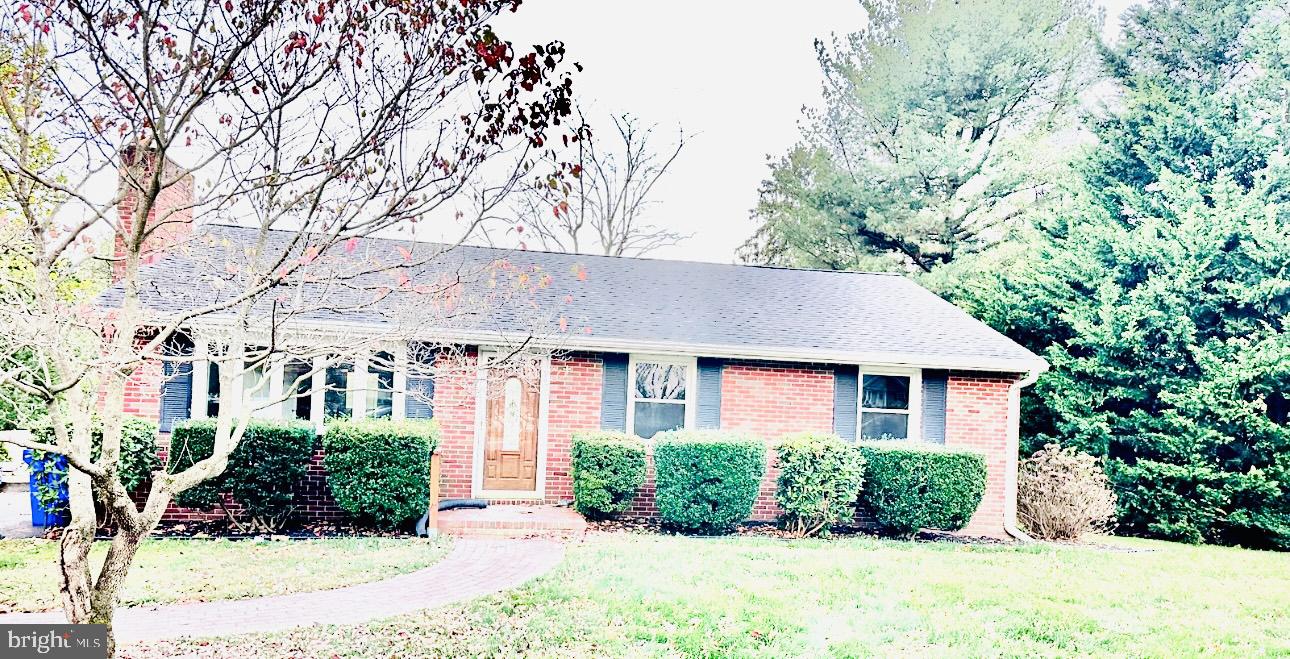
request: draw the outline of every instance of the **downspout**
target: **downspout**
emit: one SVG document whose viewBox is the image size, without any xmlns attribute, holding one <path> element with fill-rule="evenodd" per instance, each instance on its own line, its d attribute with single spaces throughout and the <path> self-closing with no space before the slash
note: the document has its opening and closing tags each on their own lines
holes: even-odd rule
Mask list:
<svg viewBox="0 0 1290 659">
<path fill-rule="evenodd" d="M 1005 493 L 1003 526 L 1006 533 L 1023 542 L 1034 542 L 1033 538 L 1017 527 L 1017 485 L 1019 461 L 1020 407 L 1021 390 L 1025 387 L 1032 385 L 1047 368 L 1046 364 L 1040 368 L 1033 369 L 1010 386 L 1009 397 L 1007 448 L 1007 461 L 1005 471 Z"/>
</svg>

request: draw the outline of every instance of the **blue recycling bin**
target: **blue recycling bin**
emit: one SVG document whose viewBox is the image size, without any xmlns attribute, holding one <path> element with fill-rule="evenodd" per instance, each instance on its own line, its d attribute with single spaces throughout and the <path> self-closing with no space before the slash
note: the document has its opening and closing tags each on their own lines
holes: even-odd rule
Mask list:
<svg viewBox="0 0 1290 659">
<path fill-rule="evenodd" d="M 29 495 L 32 521 L 32 525 L 44 527 L 66 526 L 70 520 L 67 480 L 68 464 L 65 456 L 58 454 L 48 454 L 27 449 L 24 453 L 24 461 L 29 469 Z M 54 487 L 55 495 L 52 503 L 42 504 L 39 491 Z"/>
</svg>

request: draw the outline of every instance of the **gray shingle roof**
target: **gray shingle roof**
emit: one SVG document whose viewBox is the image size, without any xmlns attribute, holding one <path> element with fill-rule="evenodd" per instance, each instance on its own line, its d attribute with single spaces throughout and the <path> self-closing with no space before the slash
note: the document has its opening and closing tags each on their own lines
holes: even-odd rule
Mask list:
<svg viewBox="0 0 1290 659">
<path fill-rule="evenodd" d="M 550 285 L 492 308 L 470 326 L 456 325 L 461 332 L 532 332 L 534 318 L 540 318 L 538 331 L 569 347 L 694 352 L 711 356 L 796 359 L 807 361 L 853 362 L 1020 371 L 1044 367 L 1039 357 L 905 277 L 889 274 L 821 271 L 664 260 L 564 254 L 464 246 L 454 247 L 365 237 L 348 253 L 399 265 L 410 251 L 416 254 L 439 253 L 430 263 L 410 273 L 416 282 L 441 272 L 480 271 L 501 259 L 533 277 L 550 276 Z M 214 224 L 203 228 L 188 249 L 144 268 L 143 305 L 159 315 L 225 298 L 236 288 L 236 267 L 227 266 L 245 257 L 257 234 L 254 230 Z M 370 299 L 370 289 L 394 284 L 398 275 L 384 272 L 359 277 L 360 286 L 314 290 L 310 295 L 337 304 Z M 360 310 L 312 310 L 304 315 L 314 320 L 378 324 L 386 321 L 388 301 Z M 281 249 L 294 232 L 270 232 L 270 249 Z M 485 290 L 478 276 L 467 283 L 473 291 Z M 108 292 L 105 302 L 119 298 L 119 291 Z"/>
</svg>

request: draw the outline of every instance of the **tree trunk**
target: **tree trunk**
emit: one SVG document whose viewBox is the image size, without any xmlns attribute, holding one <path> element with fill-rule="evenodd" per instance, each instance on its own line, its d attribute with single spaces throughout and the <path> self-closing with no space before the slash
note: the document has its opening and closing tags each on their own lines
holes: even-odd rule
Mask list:
<svg viewBox="0 0 1290 659">
<path fill-rule="evenodd" d="M 115 648 L 115 638 L 113 626 L 113 617 L 120 586 L 124 583 L 140 544 L 146 533 L 120 527 L 114 536 L 103 565 L 91 594 L 89 622 L 93 624 L 105 624 L 107 629 L 108 657 L 114 656 Z"/>
<path fill-rule="evenodd" d="M 77 624 L 87 622 L 91 612 L 92 572 L 89 560 L 89 554 L 97 524 L 97 516 L 94 508 L 92 490 L 89 476 L 73 468 L 69 469 L 68 478 L 70 521 L 61 537 L 59 554 L 60 594 L 65 614 L 69 622 Z"/>
</svg>

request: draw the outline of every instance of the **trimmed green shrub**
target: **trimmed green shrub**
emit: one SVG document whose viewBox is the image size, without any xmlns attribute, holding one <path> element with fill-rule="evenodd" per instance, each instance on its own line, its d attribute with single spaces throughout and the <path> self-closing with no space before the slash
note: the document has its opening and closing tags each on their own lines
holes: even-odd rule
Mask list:
<svg viewBox="0 0 1290 659">
<path fill-rule="evenodd" d="M 764 470 L 766 447 L 762 441 L 745 435 L 719 431 L 669 431 L 656 435 L 654 454 L 656 478 L 656 505 L 664 523 L 685 531 L 710 533 L 727 531 L 750 516 Z"/>
<path fill-rule="evenodd" d="M 182 506 L 207 510 L 222 509 L 236 527 L 245 532 L 273 532 L 285 526 L 294 511 L 294 494 L 311 461 L 316 439 L 315 427 L 306 422 L 286 422 L 253 420 L 248 425 L 241 440 L 231 454 L 225 472 L 177 495 L 176 502 Z M 179 423 L 172 431 L 168 470 L 173 474 L 213 454 L 216 425 L 214 419 Z M 242 508 L 236 512 L 224 505 L 224 493 L 229 494 Z"/>
<path fill-rule="evenodd" d="M 866 461 L 866 474 L 861 500 L 884 532 L 899 537 L 911 537 L 921 529 L 959 530 L 965 526 L 981 502 L 985 489 L 987 471 L 984 456 L 973 452 L 947 449 L 935 445 L 912 442 L 863 442 L 858 445 Z"/>
<path fill-rule="evenodd" d="M 120 458 L 118 464 L 118 478 L 128 490 L 135 491 L 148 481 L 153 473 L 161 468 L 157 442 L 157 424 L 146 420 L 128 416 L 123 419 Z M 91 438 L 92 442 L 91 459 L 98 460 L 103 437 L 102 422 L 97 418 L 92 421 Z M 49 425 L 30 429 L 34 435 L 43 441 L 53 442 L 53 431 Z"/>
<path fill-rule="evenodd" d="M 155 423 L 141 419 L 128 417 L 123 421 L 120 460 L 118 464 L 119 478 L 123 485 L 130 491 L 136 491 L 151 478 L 152 473 L 161 469 L 161 462 L 158 454 L 157 437 L 158 427 Z M 98 446 L 101 439 L 101 432 L 96 432 L 93 459 L 98 459 Z"/>
<path fill-rule="evenodd" d="M 430 456 L 437 446 L 439 431 L 437 422 L 430 420 L 414 420 L 363 419 L 330 422 L 323 437 L 324 459 L 329 486 L 338 504 L 358 520 L 378 527 L 391 529 L 424 513 L 428 504 Z"/>
<path fill-rule="evenodd" d="M 799 537 L 827 533 L 830 527 L 851 516 L 864 483 L 865 461 L 860 449 L 834 434 L 803 433 L 788 436 L 776 447 L 778 474 L 776 500 L 782 509 L 781 522 L 787 530 Z"/>
<path fill-rule="evenodd" d="M 573 433 L 571 451 L 571 472 L 575 509 L 587 517 L 604 518 L 626 511 L 646 477 L 646 452 L 644 442 L 637 437 L 618 432 L 606 431 L 585 431 Z"/>
</svg>

